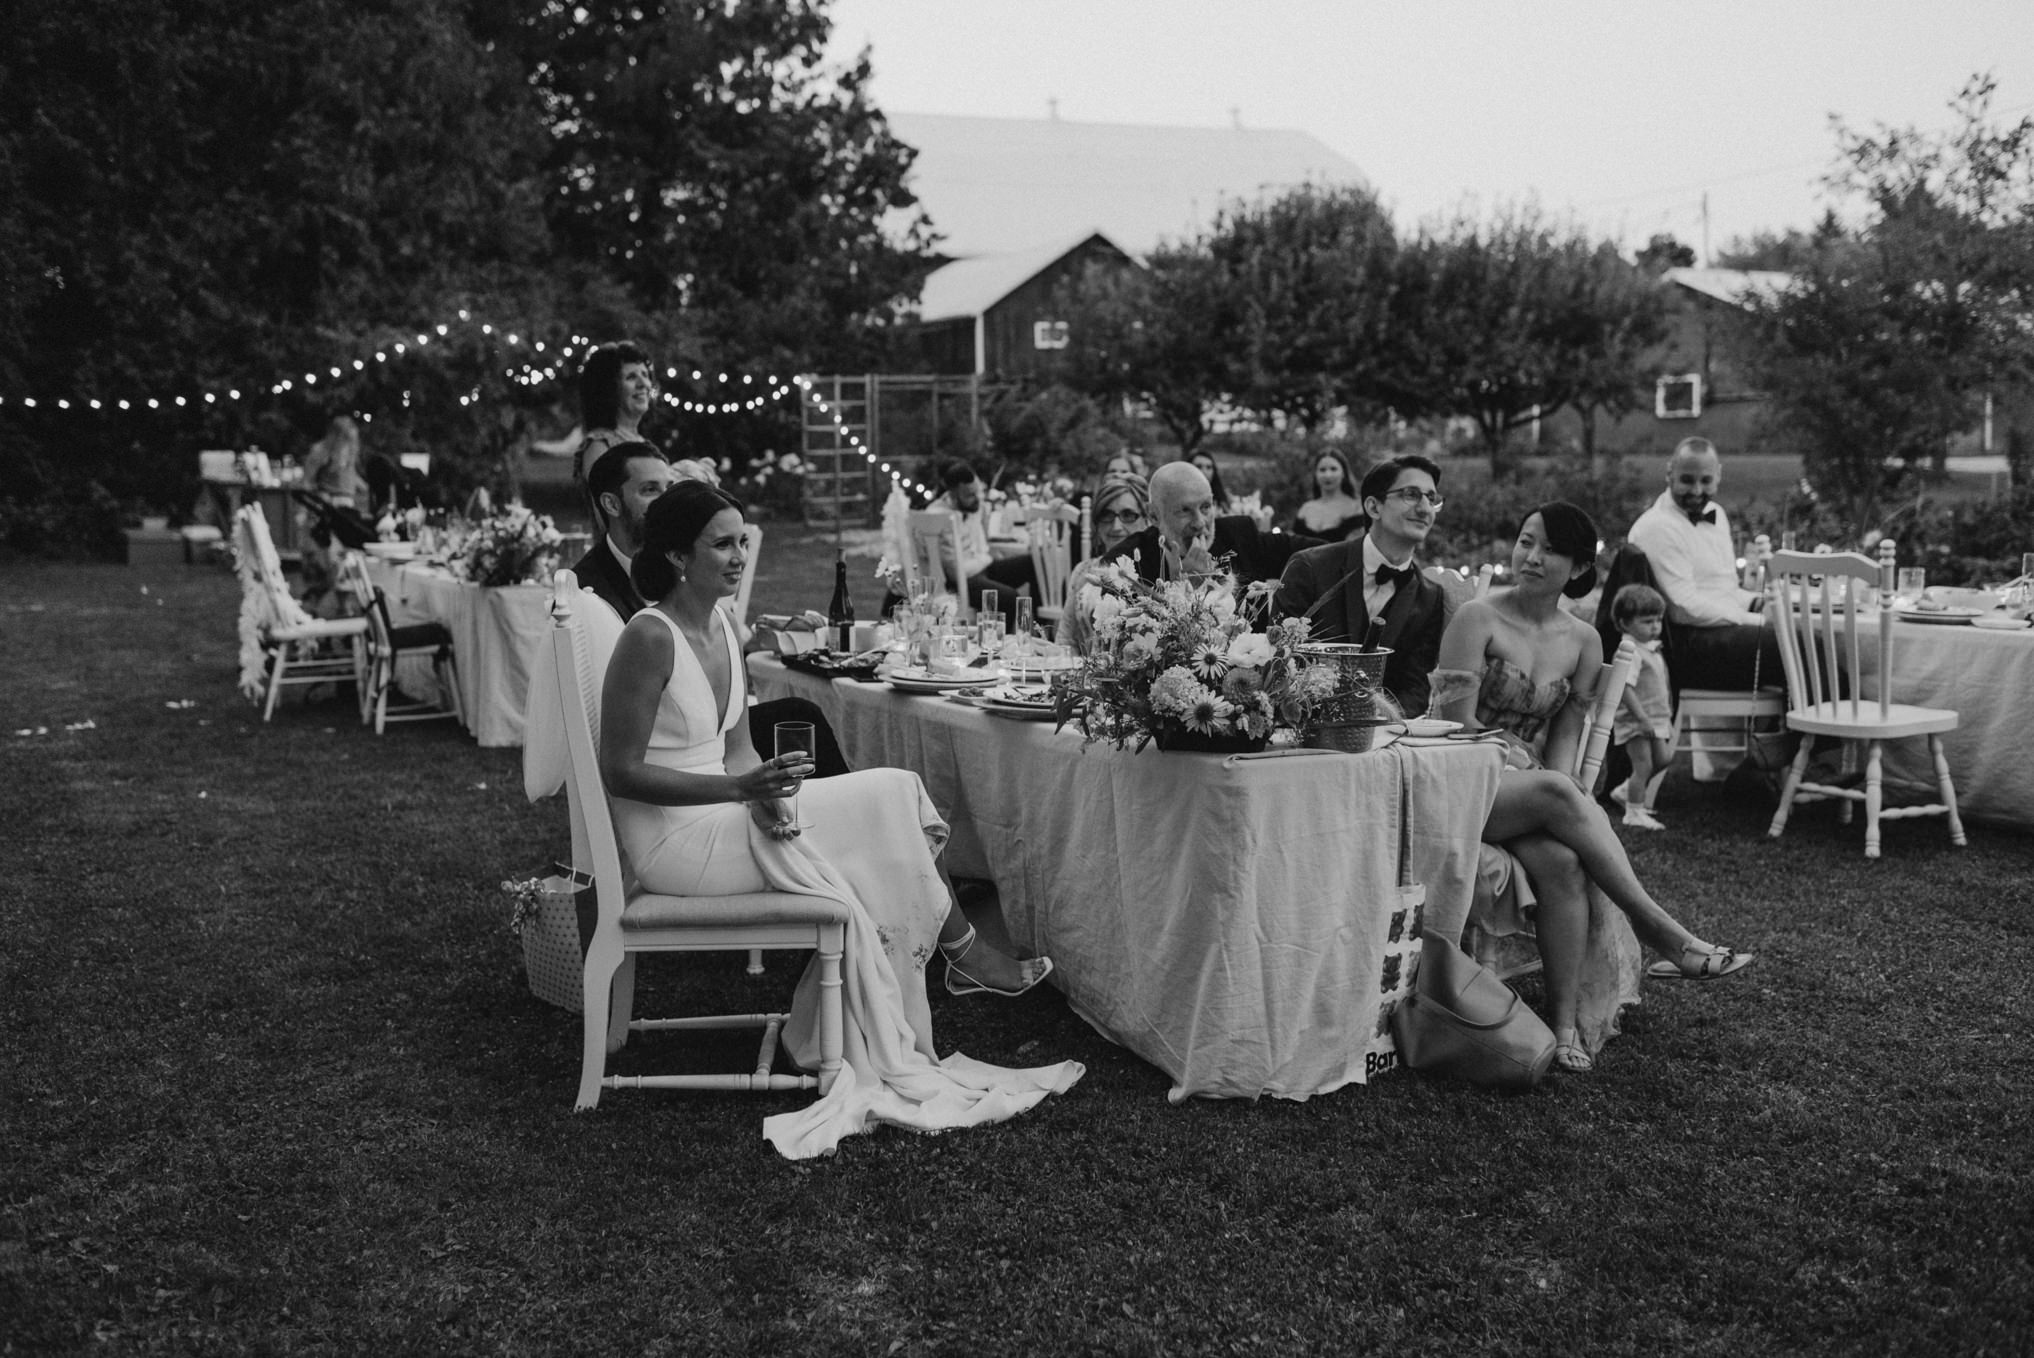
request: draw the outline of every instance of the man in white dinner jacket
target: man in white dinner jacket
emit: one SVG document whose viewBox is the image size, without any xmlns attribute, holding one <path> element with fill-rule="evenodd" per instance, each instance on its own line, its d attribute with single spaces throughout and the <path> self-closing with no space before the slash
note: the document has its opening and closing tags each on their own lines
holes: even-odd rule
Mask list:
<svg viewBox="0 0 2034 1358">
<path fill-rule="evenodd" d="M 1783 683 L 1777 637 L 1761 614 L 1764 598 L 1740 587 L 1733 536 L 1726 511 L 1713 501 L 1722 477 L 1721 455 L 1707 438 L 1691 437 L 1678 443 L 1668 465 L 1666 489 L 1630 528 L 1629 541 L 1644 552 L 1658 588 L 1667 600 L 1670 637 L 1666 652 L 1676 687 L 1743 690 Z"/>
</svg>

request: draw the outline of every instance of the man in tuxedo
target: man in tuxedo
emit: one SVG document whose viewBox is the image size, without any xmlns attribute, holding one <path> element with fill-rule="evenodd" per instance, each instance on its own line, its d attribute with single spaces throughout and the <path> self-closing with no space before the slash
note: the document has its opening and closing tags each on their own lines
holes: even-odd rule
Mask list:
<svg viewBox="0 0 2034 1358">
<path fill-rule="evenodd" d="M 1668 663 L 1675 687 L 1744 690 L 1783 683 L 1777 637 L 1761 614 L 1762 597 L 1739 586 L 1734 543 L 1728 516 L 1713 500 L 1723 474 L 1718 450 L 1707 438 L 1689 437 L 1678 444 L 1668 464 L 1666 489 L 1632 526 L 1628 541 L 1644 552 L 1658 589 L 1668 599 Z"/>
<path fill-rule="evenodd" d="M 1424 456 L 1408 455 L 1380 462 L 1365 475 L 1359 489 L 1360 502 L 1371 523 L 1362 536 L 1301 551 L 1287 564 L 1273 606 L 1284 617 L 1312 615 L 1311 641 L 1361 643 L 1368 637 L 1372 618 L 1383 622 L 1375 643 L 1393 652 L 1385 665 L 1384 685 L 1403 712 L 1414 717 L 1425 711 L 1446 617 L 1445 594 L 1420 571 L 1415 554 L 1430 532 L 1442 503 L 1438 488 L 1440 468 Z"/>
<path fill-rule="evenodd" d="M 1211 483 L 1191 462 L 1173 462 L 1160 467 L 1150 480 L 1151 526 L 1129 536 L 1098 558 L 1103 562 L 1127 558 L 1139 576 L 1148 581 L 1206 575 L 1225 569 L 1242 585 L 1279 578 L 1296 552 L 1319 544 L 1317 539 L 1297 535 L 1263 532 L 1249 515 L 1215 516 Z"/>
<path fill-rule="evenodd" d="M 619 445 L 599 457 L 588 474 L 587 493 L 598 514 L 594 527 L 603 534 L 573 568 L 579 583 L 626 620 L 648 604 L 637 591 L 630 574 L 635 555 L 642 547 L 644 520 L 650 505 L 681 479 L 660 449 L 641 442 Z M 775 749 L 775 724 L 784 721 L 805 721 L 814 724 L 814 777 L 825 777 L 849 771 L 833 731 L 818 706 L 800 697 L 753 704 L 748 711 L 751 736 L 758 750 Z"/>
</svg>

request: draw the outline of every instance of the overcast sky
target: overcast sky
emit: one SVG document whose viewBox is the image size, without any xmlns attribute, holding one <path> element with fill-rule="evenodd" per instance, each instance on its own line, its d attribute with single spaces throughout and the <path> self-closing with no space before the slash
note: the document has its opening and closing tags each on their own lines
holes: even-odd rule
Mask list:
<svg viewBox="0 0 2034 1358">
<path fill-rule="evenodd" d="M 1711 0 L 1707 3 L 1583 0 L 1507 4 L 1409 0 L 835 0 L 835 54 L 871 47 L 876 100 L 888 111 L 1044 118 L 1053 99 L 1061 118 L 1092 122 L 1303 129 L 1357 163 L 1404 226 L 1473 198 L 1483 203 L 1530 196 L 1632 246 L 1664 230 L 1701 249 L 1705 190 L 1712 247 L 1755 230 L 1810 226 L 1828 198 L 1819 181 L 1832 162 L 1831 112 L 1855 127 L 1951 125 L 1947 105 L 1972 72 L 1991 71 L 1999 82 L 1993 111 L 2015 118 L 2034 111 L 2034 0 Z"/>
</svg>

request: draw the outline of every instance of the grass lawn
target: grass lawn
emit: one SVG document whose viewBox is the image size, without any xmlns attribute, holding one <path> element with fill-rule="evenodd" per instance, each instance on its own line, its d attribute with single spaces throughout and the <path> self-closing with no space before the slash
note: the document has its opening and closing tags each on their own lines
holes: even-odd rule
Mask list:
<svg viewBox="0 0 2034 1358">
<path fill-rule="evenodd" d="M 1641 873 L 1699 932 L 1760 951 L 1749 973 L 1711 985 L 1653 985 L 1593 1074 L 1511 1098 L 1407 1075 L 1313 1100 L 1167 1104 L 1165 1076 L 1092 1033 L 1051 990 L 1015 1001 L 932 999 L 940 1044 L 995 1062 L 1085 1061 L 1087 1080 L 1014 1123 L 936 1138 L 880 1131 L 815 1164 L 782 1162 L 760 1137 L 760 1118 L 799 1097 L 610 1093 L 594 1115 L 573 1116 L 579 1024 L 528 996 L 497 883 L 567 851 L 565 806 L 524 801 L 517 751 L 482 750 L 447 724 L 363 732 L 347 697 L 289 697 L 272 725 L 234 694 L 236 585 L 223 571 L 0 566 L 0 867 L 11 884 L 0 918 L 0 1353 L 1553 1353 L 2010 1353 L 2034 1348 L 2033 837 L 1974 824 L 1968 850 L 1952 850 L 1938 821 L 1889 821 L 1879 863 L 1825 805 L 1805 809 L 1774 844 L 1762 790 L 1669 783 L 1661 805 L 1672 830 L 1633 844 Z M 794 970 L 780 959 L 760 982 L 730 957 L 645 964 L 640 1009 L 781 1004 Z M 828 538 L 770 524 L 758 609 L 820 604 L 831 577 Z M 693 1042 L 652 1037 L 621 1068 L 681 1065 Z"/>
</svg>

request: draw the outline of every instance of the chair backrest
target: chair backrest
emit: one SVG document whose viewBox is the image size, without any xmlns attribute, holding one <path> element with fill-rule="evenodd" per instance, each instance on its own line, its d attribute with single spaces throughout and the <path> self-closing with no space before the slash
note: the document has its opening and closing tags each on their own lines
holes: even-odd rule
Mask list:
<svg viewBox="0 0 2034 1358">
<path fill-rule="evenodd" d="M 764 532 L 760 525 L 749 523 L 746 527 L 745 563 L 742 575 L 731 605 L 734 618 L 739 623 L 746 625 Z"/>
<path fill-rule="evenodd" d="M 1576 778 L 1585 791 L 1592 792 L 1606 754 L 1616 714 L 1624 693 L 1639 662 L 1637 646 L 1628 636 L 1621 639 L 1613 659 L 1601 665 L 1598 687 L 1577 752 Z"/>
<path fill-rule="evenodd" d="M 1471 599 L 1480 599 L 1489 593 L 1494 577 L 1496 568 L 1494 564 L 1486 563 L 1478 570 L 1472 582 L 1470 595 Z"/>
<path fill-rule="evenodd" d="M 261 592 L 267 626 L 301 626 L 311 622 L 310 616 L 290 592 L 269 529 L 267 519 L 259 504 L 250 503 L 235 512 L 235 542 L 240 555 L 240 570 L 244 588 L 258 588 Z"/>
<path fill-rule="evenodd" d="M 1034 588 L 1038 607 L 1056 609 L 1065 608 L 1068 578 L 1072 567 L 1072 536 L 1082 520 L 1082 511 L 1070 505 L 1032 506 L 1027 512 L 1026 524 L 1034 573 Z"/>
<path fill-rule="evenodd" d="M 618 928 L 624 895 L 620 853 L 598 763 L 600 700 L 606 667 L 623 625 L 613 610 L 581 593 L 573 571 L 561 570 L 554 573 L 550 657 L 555 673 L 560 721 L 570 772 L 566 782 L 571 821 L 574 868 L 594 876 L 600 913 L 598 929 Z"/>
<path fill-rule="evenodd" d="M 907 585 L 935 594 L 947 593 L 957 585 L 964 586 L 959 569 L 959 514 L 951 510 L 912 510 L 907 519 L 907 553 L 904 565 Z"/>
<path fill-rule="evenodd" d="M 1081 562 L 1093 561 L 1095 550 L 1093 523 L 1093 496 L 1083 495 L 1080 502 L 1079 536 L 1078 540 L 1081 547 Z"/>
<path fill-rule="evenodd" d="M 1890 582 L 1883 578 L 1881 563 L 1858 553 L 1820 554 L 1781 551 L 1767 563 L 1768 613 L 1778 636 L 1791 710 L 1838 702 L 1846 686 L 1840 675 L 1851 675 L 1847 703 L 1851 719 L 1859 719 L 1863 709 L 1859 637 L 1860 604 L 1866 587 L 1879 587 L 1878 713 L 1883 720 L 1892 701 L 1891 677 L 1895 619 Z"/>
</svg>

